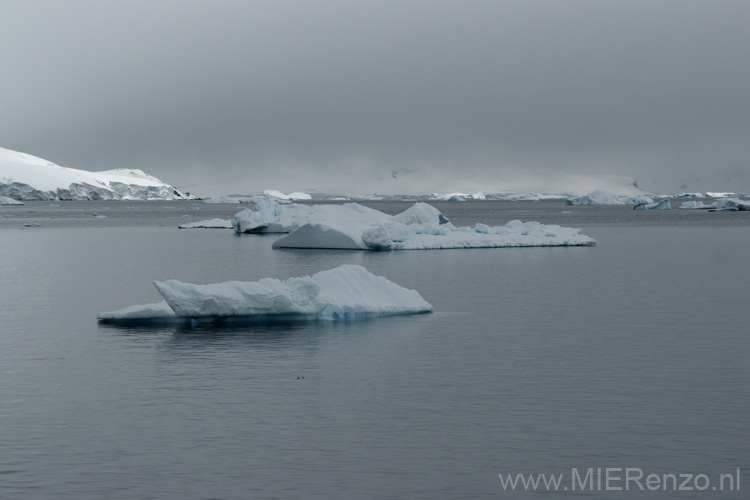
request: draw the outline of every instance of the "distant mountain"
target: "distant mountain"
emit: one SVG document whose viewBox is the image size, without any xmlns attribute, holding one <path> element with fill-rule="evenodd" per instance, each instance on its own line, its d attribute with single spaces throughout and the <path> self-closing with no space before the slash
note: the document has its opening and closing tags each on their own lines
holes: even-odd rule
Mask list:
<svg viewBox="0 0 750 500">
<path fill-rule="evenodd" d="M 0 196 L 6 196 L 18 200 L 166 200 L 189 199 L 190 196 L 138 169 L 118 169 L 96 172 L 67 168 L 31 155 L 6 149 L 0 147 Z"/>
</svg>

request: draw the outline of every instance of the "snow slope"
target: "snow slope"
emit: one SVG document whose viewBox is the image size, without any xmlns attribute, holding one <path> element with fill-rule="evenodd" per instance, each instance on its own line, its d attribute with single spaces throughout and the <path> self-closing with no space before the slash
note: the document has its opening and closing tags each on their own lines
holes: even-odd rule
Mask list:
<svg viewBox="0 0 750 500">
<path fill-rule="evenodd" d="M 159 199 L 163 200 L 188 199 L 187 195 L 138 169 L 119 169 L 97 172 L 93 172 L 63 167 L 43 159 L 28 154 L 0 148 L 0 195 L 20 200 L 133 200 Z"/>
<path fill-rule="evenodd" d="M 423 299 L 418 292 L 404 288 L 357 265 L 343 265 L 336 268 L 320 272 L 310 277 L 291 278 L 285 281 L 267 278 L 254 282 L 231 281 L 217 284 L 198 285 L 172 280 L 154 283 L 165 300 L 159 303 L 128 307 L 117 311 L 101 313 L 98 317 L 101 322 L 122 323 L 138 321 L 169 321 L 190 320 L 202 322 L 213 322 L 224 319 L 244 320 L 259 319 L 287 319 L 291 318 L 328 320 L 357 319 L 381 316 L 424 313 L 433 311 L 432 306 Z"/>
</svg>

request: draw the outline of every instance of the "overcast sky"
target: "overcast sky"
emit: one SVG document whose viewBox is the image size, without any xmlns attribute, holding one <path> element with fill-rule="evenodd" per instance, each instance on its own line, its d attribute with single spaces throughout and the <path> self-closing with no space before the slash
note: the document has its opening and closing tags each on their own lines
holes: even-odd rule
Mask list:
<svg viewBox="0 0 750 500">
<path fill-rule="evenodd" d="M 95 170 L 123 167 L 138 168 L 199 195 L 259 192 L 268 189 L 339 192 L 349 194 L 469 190 L 502 191 L 512 184 L 543 188 L 572 174 L 609 174 L 631 177 L 648 190 L 750 190 L 750 2 L 743 0 L 504 1 L 442 0 L 313 1 L 75 0 L 0 0 L 0 146 L 36 155 L 67 167 Z"/>
</svg>

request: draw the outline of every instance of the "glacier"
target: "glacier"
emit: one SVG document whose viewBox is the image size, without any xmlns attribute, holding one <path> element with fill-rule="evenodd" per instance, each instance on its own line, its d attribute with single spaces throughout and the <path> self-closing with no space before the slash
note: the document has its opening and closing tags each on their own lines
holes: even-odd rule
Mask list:
<svg viewBox="0 0 750 500">
<path fill-rule="evenodd" d="M 417 291 L 405 288 L 381 276 L 376 276 L 363 267 L 356 265 L 344 265 L 311 275 L 282 280 L 267 278 L 254 282 L 229 281 L 222 283 L 200 285 L 171 280 L 153 282 L 164 300 L 157 303 L 132 306 L 115 311 L 99 313 L 99 322 L 116 324 L 177 322 L 220 323 L 225 321 L 321 320 L 351 320 L 396 315 L 428 313 L 433 311 L 432 306 L 424 300 Z"/>
<path fill-rule="evenodd" d="M 96 172 L 67 168 L 29 154 L 0 148 L 0 195 L 23 201 L 40 200 L 169 200 L 190 199 L 190 196 L 138 169 L 118 169 Z"/>
</svg>

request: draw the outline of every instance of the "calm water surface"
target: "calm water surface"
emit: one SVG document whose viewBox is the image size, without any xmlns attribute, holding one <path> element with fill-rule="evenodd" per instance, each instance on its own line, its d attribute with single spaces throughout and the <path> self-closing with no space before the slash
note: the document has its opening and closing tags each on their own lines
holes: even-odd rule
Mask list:
<svg viewBox="0 0 750 500">
<path fill-rule="evenodd" d="M 500 224 L 515 218 L 580 227 L 599 242 L 596 247 L 385 252 L 271 250 L 275 236 L 235 236 L 228 230 L 176 230 L 184 220 L 232 216 L 237 207 L 181 203 L 71 203 L 56 207 L 40 202 L 0 210 L 0 314 L 0 499 L 77 499 L 542 498 L 747 498 L 750 487 L 750 385 L 747 295 L 750 213 L 641 213 L 626 207 L 567 207 L 560 203 L 444 203 L 438 207 L 458 224 Z M 418 291 L 436 308 L 434 314 L 346 323 L 295 323 L 224 328 L 119 328 L 97 324 L 97 312 L 160 300 L 151 281 L 172 278 L 199 283 L 309 274 L 350 262 Z M 717 487 L 719 474 L 744 470 L 742 491 L 606 491 L 544 492 L 504 491 L 497 474 L 564 473 L 568 486 L 571 468 L 587 468 L 634 467 L 648 474 L 706 474 Z M 409 204 L 372 204 L 394 214 Z M 43 224 L 21 230 L 25 221 Z"/>
</svg>

